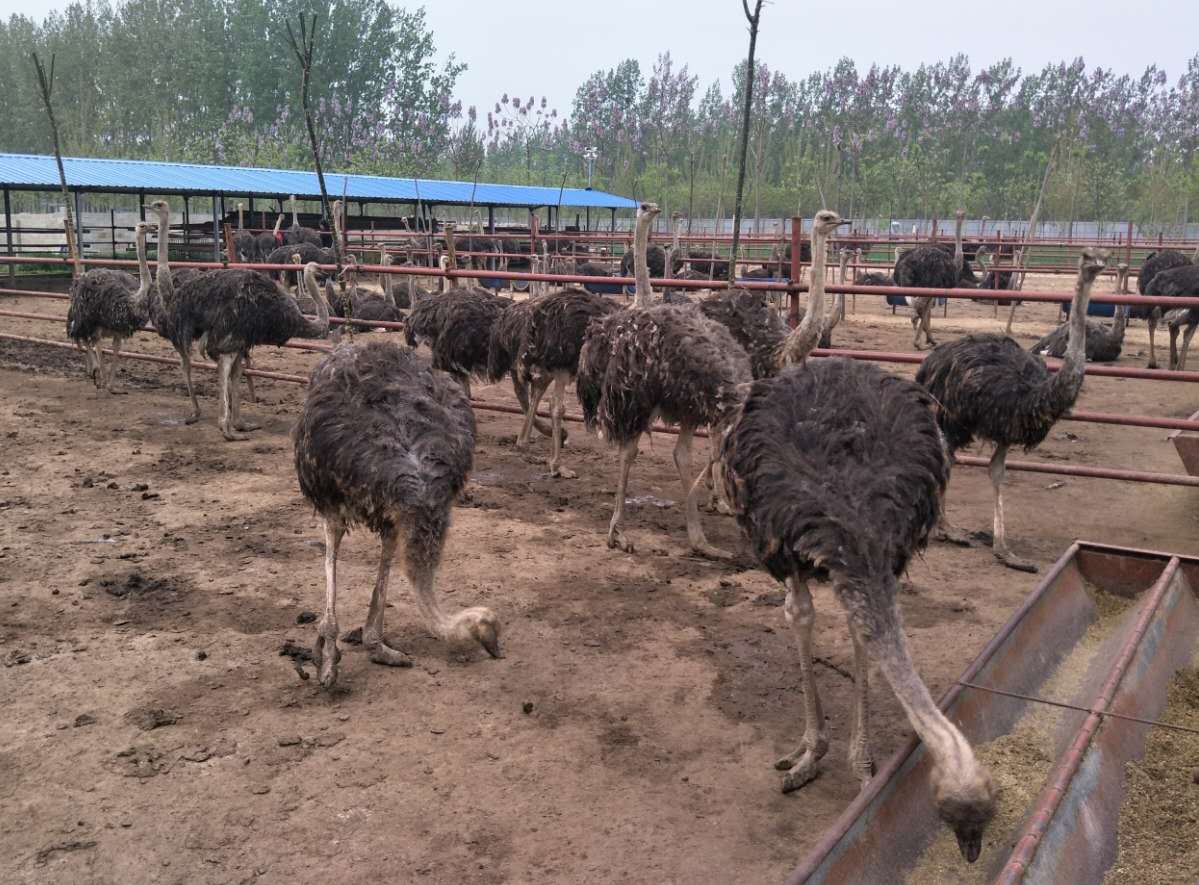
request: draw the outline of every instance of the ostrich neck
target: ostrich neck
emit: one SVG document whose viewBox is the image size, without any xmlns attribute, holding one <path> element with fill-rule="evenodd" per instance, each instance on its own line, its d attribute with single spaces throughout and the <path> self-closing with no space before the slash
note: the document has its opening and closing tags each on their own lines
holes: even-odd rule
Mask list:
<svg viewBox="0 0 1199 885">
<path fill-rule="evenodd" d="M 649 229 L 652 222 L 652 216 L 644 212 L 637 220 L 634 245 L 634 257 L 635 287 L 634 306 L 638 308 L 644 308 L 650 305 L 652 298 L 648 265 L 648 249 Z"/>
<path fill-rule="evenodd" d="M 315 273 L 306 269 L 303 275 L 304 284 L 308 294 L 315 304 L 319 319 L 314 323 L 305 319 L 305 328 L 300 337 L 322 338 L 327 336 L 330 324 L 328 307 L 326 301 L 322 296 L 317 285 Z"/>
<path fill-rule="evenodd" d="M 809 302 L 803 319 L 790 334 L 784 351 L 790 363 L 801 363 L 818 342 L 822 332 L 824 308 L 827 234 L 817 226 L 813 228 L 812 241 L 812 260 L 810 272 Z"/>
<path fill-rule="evenodd" d="M 959 217 L 956 219 L 955 232 L 955 239 L 954 262 L 956 270 L 960 274 L 964 268 L 963 232 L 964 218 Z"/>
<path fill-rule="evenodd" d="M 1115 319 L 1113 326 L 1113 333 L 1118 341 L 1122 341 L 1124 336 L 1128 312 L 1128 307 L 1125 305 L 1116 306 Z"/>
<path fill-rule="evenodd" d="M 146 237 L 144 232 L 139 232 L 136 236 L 136 250 L 139 272 L 139 287 L 135 296 L 135 301 L 138 306 L 139 312 L 144 313 L 149 302 L 153 283 L 147 259 L 146 248 Z"/>
<path fill-rule="evenodd" d="M 291 207 L 292 221 L 293 227 L 298 227 L 298 217 L 296 203 L 294 197 L 291 201 Z"/>
<path fill-rule="evenodd" d="M 978 772 L 979 766 L 969 742 L 935 704 L 925 684 L 915 669 L 896 614 L 883 629 L 870 643 L 871 651 L 875 654 L 879 668 L 905 712 L 913 728 L 932 756 L 940 779 L 961 782 L 974 778 Z"/>
<path fill-rule="evenodd" d="M 174 296 L 173 278 L 169 266 L 169 216 L 164 212 L 159 214 L 158 231 L 157 272 L 157 286 L 159 298 L 165 299 Z"/>
<path fill-rule="evenodd" d="M 244 208 L 239 205 L 238 210 L 238 230 L 244 230 Z"/>
<path fill-rule="evenodd" d="M 1059 415 L 1072 405 L 1082 386 L 1085 364 L 1086 316 L 1093 280 L 1080 273 L 1071 307 L 1066 352 L 1058 372 L 1049 382 L 1049 392 L 1053 404 L 1052 411 Z"/>
<path fill-rule="evenodd" d="M 418 568 L 414 577 L 414 586 L 418 608 L 426 623 L 438 638 L 445 640 L 463 640 L 468 638 L 467 627 L 471 614 L 470 610 L 463 610 L 454 615 L 447 614 L 440 606 L 434 591 L 434 571 L 428 568 Z"/>
</svg>

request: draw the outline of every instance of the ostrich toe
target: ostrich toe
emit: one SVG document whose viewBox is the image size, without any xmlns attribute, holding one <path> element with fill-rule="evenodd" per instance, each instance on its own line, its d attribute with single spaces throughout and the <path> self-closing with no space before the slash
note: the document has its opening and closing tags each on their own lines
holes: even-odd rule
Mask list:
<svg viewBox="0 0 1199 885">
<path fill-rule="evenodd" d="M 1037 573 L 1040 569 L 1034 563 L 1018 558 L 1008 550 L 1003 549 L 993 551 L 996 559 L 1007 568 L 1028 573 Z"/>
<path fill-rule="evenodd" d="M 802 788 L 819 776 L 820 772 L 818 765 L 819 757 L 814 753 L 804 750 L 803 754 L 797 762 L 788 768 L 785 763 L 790 762 L 793 757 L 789 756 L 776 762 L 776 768 L 781 770 L 786 768 L 787 772 L 782 781 L 782 793 L 789 793 Z"/>
<path fill-rule="evenodd" d="M 634 545 L 621 530 L 614 528 L 609 531 L 607 539 L 607 544 L 610 549 L 619 549 L 626 553 L 634 553 Z"/>
<path fill-rule="evenodd" d="M 971 534 L 955 527 L 946 525 L 942 525 L 937 531 L 935 536 L 936 540 L 962 547 L 971 547 L 975 546 L 974 538 Z"/>
<path fill-rule="evenodd" d="M 380 639 L 371 644 L 367 644 L 369 658 L 372 662 L 386 666 L 406 668 L 412 667 L 414 663 L 410 656 L 389 645 L 384 640 Z"/>
<path fill-rule="evenodd" d="M 220 422 L 219 427 L 224 437 L 228 441 L 241 441 L 249 439 L 249 434 L 238 432 L 232 424 L 225 422 Z"/>
<path fill-rule="evenodd" d="M 336 628 L 331 635 L 318 634 L 313 650 L 312 656 L 317 668 L 319 680 L 323 688 L 330 689 L 336 684 L 338 676 L 338 663 L 341 657 L 341 653 L 336 644 Z"/>
<path fill-rule="evenodd" d="M 550 477 L 555 478 L 574 479 L 578 478 L 578 473 L 566 467 L 557 466 L 550 469 Z"/>
<path fill-rule="evenodd" d="M 240 419 L 233 424 L 235 428 L 240 431 L 253 431 L 261 429 L 262 425 L 259 423 Z"/>
</svg>

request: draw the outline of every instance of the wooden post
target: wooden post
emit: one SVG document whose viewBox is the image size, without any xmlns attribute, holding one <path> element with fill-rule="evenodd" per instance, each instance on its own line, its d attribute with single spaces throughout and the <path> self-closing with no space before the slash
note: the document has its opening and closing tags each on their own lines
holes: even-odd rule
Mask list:
<svg viewBox="0 0 1199 885">
<path fill-rule="evenodd" d="M 443 232 L 445 237 L 447 261 L 447 266 L 446 275 L 452 285 L 454 281 L 456 269 L 457 271 L 455 240 L 455 227 L 453 223 L 446 223 L 443 227 Z"/>
<path fill-rule="evenodd" d="M 113 260 L 117 258 L 115 232 L 116 228 L 115 223 L 115 210 L 110 207 L 110 239 L 112 256 Z"/>
<path fill-rule="evenodd" d="M 221 255 L 221 226 L 223 211 L 218 211 L 218 195 L 214 192 L 211 198 L 212 199 L 213 227 L 213 260 L 218 262 L 222 260 Z M 223 200 L 221 208 L 223 210 Z"/>
<path fill-rule="evenodd" d="M 802 217 L 793 215 L 790 240 L 791 246 L 790 279 L 791 287 L 797 287 L 800 281 L 802 269 L 801 264 L 801 243 Z M 792 288 L 789 293 L 788 323 L 792 329 L 799 324 L 799 294 L 797 288 Z"/>
</svg>

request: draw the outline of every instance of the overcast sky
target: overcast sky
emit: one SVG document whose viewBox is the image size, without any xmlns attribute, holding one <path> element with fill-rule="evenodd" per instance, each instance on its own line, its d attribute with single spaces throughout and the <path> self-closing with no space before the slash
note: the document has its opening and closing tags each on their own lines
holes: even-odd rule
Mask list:
<svg viewBox="0 0 1199 885">
<path fill-rule="evenodd" d="M 765 5 L 758 57 L 793 78 L 828 67 L 847 54 L 863 69 L 875 62 L 913 67 L 965 51 L 976 67 L 1010 55 L 1025 70 L 1082 55 L 1089 63 L 1139 75 L 1152 62 L 1164 68 L 1173 84 L 1182 72 L 1187 58 L 1199 51 L 1199 0 L 1005 0 L 995 3 L 954 0 L 863 0 L 840 3 L 776 0 Z M 425 4 L 441 53 L 452 51 L 469 66 L 458 91 L 463 103 L 485 109 L 504 93 L 545 97 L 562 113 L 569 112 L 575 89 L 593 71 L 632 56 L 647 73 L 658 53 L 669 49 L 679 66 L 685 64 L 700 77 L 702 91 L 715 77 L 727 82 L 732 66 L 746 53 L 747 31 L 739 0 L 606 0 L 589 4 L 568 0 L 431 0 Z M 65 0 L 0 0 L 0 15 L 23 14 L 40 18 L 49 10 L 66 6 Z"/>
</svg>

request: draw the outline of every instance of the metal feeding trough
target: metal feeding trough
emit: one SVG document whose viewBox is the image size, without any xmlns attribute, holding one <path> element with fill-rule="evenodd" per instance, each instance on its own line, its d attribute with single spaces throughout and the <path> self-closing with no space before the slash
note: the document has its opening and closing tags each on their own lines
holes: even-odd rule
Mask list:
<svg viewBox="0 0 1199 885">
<path fill-rule="evenodd" d="M 1169 435 L 1188 474 L 1192 476 L 1199 476 L 1199 433 L 1180 431 L 1173 431 Z M 1188 420 L 1193 421 L 1199 421 L 1199 412 L 1195 412 Z"/>
<path fill-rule="evenodd" d="M 1045 736 L 1043 775 L 1027 783 L 1026 804 L 1018 796 L 1005 832 L 987 832 L 994 844 L 970 871 L 993 883 L 1097 883 L 1116 859 L 1118 823 L 1125 794 L 1125 762 L 1140 759 L 1151 726 L 1135 720 L 1157 720 L 1165 707 L 1168 684 L 1177 670 L 1190 664 L 1199 646 L 1199 559 L 1076 541 L 1058 561 L 1027 600 L 941 700 L 940 706 L 977 748 L 1018 731 L 1026 716 L 1051 709 L 1058 719 Z M 931 758 L 914 739 L 889 761 L 788 879 L 790 883 L 903 883 L 916 870 L 944 828 L 935 813 L 929 789 Z M 1062 671 L 1084 645 L 1089 651 L 1066 697 L 1054 697 L 1051 674 Z M 1015 695 L 1047 697 L 1083 708 L 1078 710 L 1049 707 Z M 1005 786 L 1000 802 L 1013 801 Z"/>
</svg>

